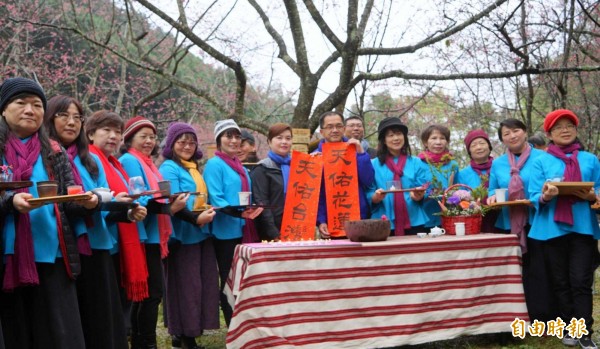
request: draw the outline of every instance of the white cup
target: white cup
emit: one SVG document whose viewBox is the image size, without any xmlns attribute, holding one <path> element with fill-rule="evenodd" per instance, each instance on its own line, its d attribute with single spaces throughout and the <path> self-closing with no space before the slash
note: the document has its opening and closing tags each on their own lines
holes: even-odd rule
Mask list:
<svg viewBox="0 0 600 349">
<path fill-rule="evenodd" d="M 455 227 L 455 232 L 456 236 L 464 236 L 465 234 L 465 223 L 463 222 L 456 222 L 458 223 L 454 223 Z"/>
<path fill-rule="evenodd" d="M 239 198 L 239 205 L 250 205 L 251 199 L 251 192 L 238 192 Z"/>
<path fill-rule="evenodd" d="M 427 233 L 425 232 L 418 232 L 417 235 L 419 238 L 423 238 L 427 237 Z"/>
<path fill-rule="evenodd" d="M 98 193 L 101 197 L 102 202 L 108 202 L 112 201 L 113 196 L 110 189 L 108 188 L 97 188 L 93 190 Z"/>
<path fill-rule="evenodd" d="M 498 188 L 500 189 L 495 189 L 496 202 L 500 203 L 505 202 L 506 202 L 507 197 L 506 199 L 507 190 L 509 189 L 503 188 Z"/>
</svg>

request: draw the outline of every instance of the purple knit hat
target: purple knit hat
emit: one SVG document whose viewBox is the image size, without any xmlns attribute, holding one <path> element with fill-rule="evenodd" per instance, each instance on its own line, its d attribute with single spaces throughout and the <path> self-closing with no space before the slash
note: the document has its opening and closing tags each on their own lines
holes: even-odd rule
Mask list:
<svg viewBox="0 0 600 349">
<path fill-rule="evenodd" d="M 186 134 L 191 134 L 196 142 L 198 142 L 196 131 L 191 125 L 186 123 L 180 122 L 175 122 L 170 124 L 167 131 L 167 135 L 164 148 L 163 147 L 162 154 L 166 159 L 172 159 L 173 155 L 173 147 L 175 142 L 181 135 Z M 196 160 L 200 160 L 203 156 L 203 154 L 198 145 L 196 151 Z"/>
</svg>

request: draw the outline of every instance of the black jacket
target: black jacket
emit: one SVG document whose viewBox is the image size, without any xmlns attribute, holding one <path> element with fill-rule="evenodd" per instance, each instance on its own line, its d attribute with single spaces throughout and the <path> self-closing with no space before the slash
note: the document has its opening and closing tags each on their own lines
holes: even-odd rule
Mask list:
<svg viewBox="0 0 600 349">
<path fill-rule="evenodd" d="M 261 240 L 271 240 L 279 238 L 284 208 L 285 200 L 282 171 L 279 166 L 271 158 L 267 158 L 260 161 L 259 164 L 251 173 L 253 201 L 257 204 L 276 206 L 275 208 L 265 208 L 263 212 L 254 221 L 258 233 Z"/>
</svg>

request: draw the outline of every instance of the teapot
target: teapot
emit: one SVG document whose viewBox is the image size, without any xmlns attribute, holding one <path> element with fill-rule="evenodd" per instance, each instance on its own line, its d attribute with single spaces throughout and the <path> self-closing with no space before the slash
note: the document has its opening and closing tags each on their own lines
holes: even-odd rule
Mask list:
<svg viewBox="0 0 600 349">
<path fill-rule="evenodd" d="M 443 235 L 446 233 L 445 229 L 436 226 L 430 229 L 430 233 L 429 235 L 434 237 Z"/>
</svg>

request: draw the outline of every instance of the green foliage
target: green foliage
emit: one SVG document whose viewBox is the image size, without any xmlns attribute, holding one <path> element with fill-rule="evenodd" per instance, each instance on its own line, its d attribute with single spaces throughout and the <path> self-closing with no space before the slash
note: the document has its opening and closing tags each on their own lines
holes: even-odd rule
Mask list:
<svg viewBox="0 0 600 349">
<path fill-rule="evenodd" d="M 452 155 L 446 154 L 440 159 L 443 160 L 439 163 L 434 163 L 427 159 L 426 158 L 426 162 L 432 175 L 432 180 L 429 187 L 428 192 L 428 196 L 438 196 L 443 195 L 445 189 L 444 184 L 447 183 L 452 183 L 451 178 L 459 169 L 457 164 L 453 163 L 449 168 L 445 169 L 443 167 L 446 163 L 452 161 L 453 159 Z"/>
</svg>

